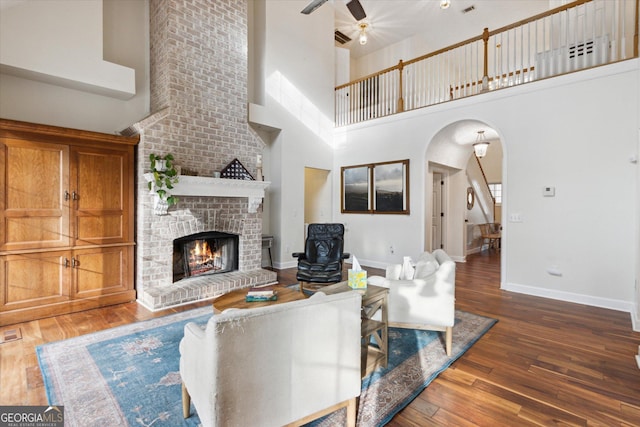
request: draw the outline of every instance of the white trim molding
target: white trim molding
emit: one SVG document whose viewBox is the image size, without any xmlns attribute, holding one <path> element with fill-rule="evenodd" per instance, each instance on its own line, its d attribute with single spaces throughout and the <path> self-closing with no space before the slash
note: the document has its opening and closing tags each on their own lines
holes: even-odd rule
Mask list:
<svg viewBox="0 0 640 427">
<path fill-rule="evenodd" d="M 535 296 L 553 299 L 562 301 L 575 303 L 598 307 L 619 311 L 627 312 L 631 314 L 633 307 L 631 302 L 591 296 L 582 294 L 560 291 L 537 287 L 510 283 L 505 283 L 500 289 Z"/>
</svg>

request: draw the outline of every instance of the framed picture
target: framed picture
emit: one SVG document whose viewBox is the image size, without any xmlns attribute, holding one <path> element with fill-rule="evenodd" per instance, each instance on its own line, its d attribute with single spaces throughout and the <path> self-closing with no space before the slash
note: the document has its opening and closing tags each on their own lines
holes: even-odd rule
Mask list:
<svg viewBox="0 0 640 427">
<path fill-rule="evenodd" d="M 395 214 L 409 214 L 409 160 L 396 161 L 341 167 L 341 213 Z"/>
<path fill-rule="evenodd" d="M 408 174 L 409 160 L 404 161 L 381 163 L 375 164 L 373 168 L 374 182 L 374 204 L 373 208 L 375 213 L 385 213 L 408 214 L 409 210 L 408 202 L 409 198 Z"/>
<path fill-rule="evenodd" d="M 371 210 L 371 180 L 370 165 L 358 165 L 360 166 L 341 167 L 341 178 L 342 184 L 341 188 L 342 198 L 341 212 L 346 213 L 369 213 Z"/>
</svg>

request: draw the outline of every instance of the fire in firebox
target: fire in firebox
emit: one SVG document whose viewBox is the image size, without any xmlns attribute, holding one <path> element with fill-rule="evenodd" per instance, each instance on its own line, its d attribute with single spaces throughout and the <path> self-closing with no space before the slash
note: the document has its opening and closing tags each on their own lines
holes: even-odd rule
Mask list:
<svg viewBox="0 0 640 427">
<path fill-rule="evenodd" d="M 222 270 L 222 257 L 219 248 L 211 248 L 206 240 L 196 240 L 192 242 L 193 248 L 189 250 L 189 257 L 188 262 L 191 275 L 197 275 L 202 274 L 216 270 Z"/>
<path fill-rule="evenodd" d="M 174 241 L 173 282 L 186 278 L 201 275 L 223 273 L 238 270 L 238 246 L 239 236 L 227 233 L 212 231 L 214 232 L 203 232 L 179 238 Z"/>
</svg>

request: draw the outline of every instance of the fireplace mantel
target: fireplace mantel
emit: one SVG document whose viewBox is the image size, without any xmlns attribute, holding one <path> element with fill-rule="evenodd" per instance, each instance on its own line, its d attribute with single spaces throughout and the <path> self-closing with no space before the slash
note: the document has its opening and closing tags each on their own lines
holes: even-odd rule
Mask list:
<svg viewBox="0 0 640 427">
<path fill-rule="evenodd" d="M 248 198 L 248 213 L 255 213 L 265 195 L 265 190 L 271 183 L 266 181 L 245 180 L 192 176 L 183 176 L 179 177 L 178 183 L 174 184 L 174 188 L 170 190 L 171 194 L 178 196 L 215 197 L 244 197 Z M 145 173 L 145 178 L 148 180 L 152 179 L 152 176 L 147 177 Z"/>
</svg>

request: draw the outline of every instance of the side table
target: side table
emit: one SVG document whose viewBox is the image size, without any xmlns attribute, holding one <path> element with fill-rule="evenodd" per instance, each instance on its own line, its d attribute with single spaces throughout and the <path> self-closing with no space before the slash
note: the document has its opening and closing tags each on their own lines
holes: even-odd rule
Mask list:
<svg viewBox="0 0 640 427">
<path fill-rule="evenodd" d="M 366 290 L 354 290 L 349 287 L 346 281 L 320 288 L 319 291 L 328 295 L 346 291 L 358 292 L 362 293 L 362 317 L 361 336 L 362 340 L 361 365 L 361 372 L 363 377 L 378 365 L 386 367 L 388 362 L 388 297 L 389 289 L 384 287 L 372 285 L 368 285 Z M 381 311 L 381 320 L 376 320 L 372 319 L 373 315 L 379 310 Z M 371 340 L 372 336 L 377 346 L 371 346 Z"/>
<path fill-rule="evenodd" d="M 262 250 L 267 249 L 268 251 L 269 258 L 270 264 L 271 269 L 273 269 L 273 264 L 271 250 L 272 247 L 274 242 L 274 237 L 270 235 L 263 235 L 262 238 Z"/>
</svg>

